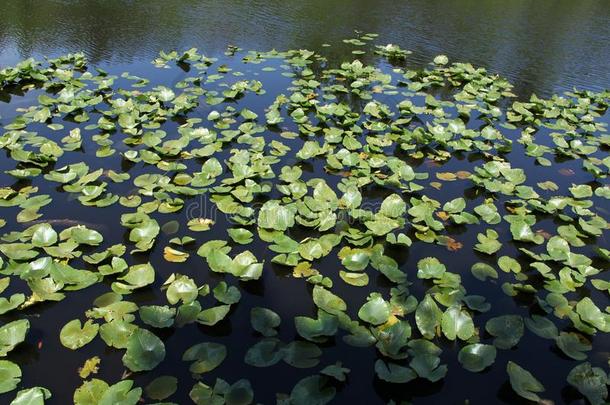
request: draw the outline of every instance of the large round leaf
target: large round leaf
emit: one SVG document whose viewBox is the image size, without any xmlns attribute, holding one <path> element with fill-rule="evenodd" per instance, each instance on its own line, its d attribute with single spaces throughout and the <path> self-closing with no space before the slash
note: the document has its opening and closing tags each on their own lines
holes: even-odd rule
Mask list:
<svg viewBox="0 0 610 405">
<path fill-rule="evenodd" d="M 122 358 L 123 364 L 133 372 L 142 371 L 146 371 L 154 369 L 165 357 L 165 347 L 162 341 L 156 335 L 145 329 L 140 328 L 131 335 L 128 342 L 126 352 Z"/>
<path fill-rule="evenodd" d="M 60 331 L 60 340 L 62 345 L 70 349 L 75 350 L 86 345 L 94 339 L 97 334 L 100 326 L 89 320 L 82 326 L 80 319 L 74 319 L 66 324 Z"/>
<path fill-rule="evenodd" d="M 21 380 L 21 370 L 18 365 L 10 361 L 4 360 L 0 360 L 0 394 L 6 393 L 15 389 Z"/>
<path fill-rule="evenodd" d="M 496 354 L 496 350 L 495 346 L 476 343 L 478 344 L 471 344 L 466 346 L 461 349 L 458 355 L 458 359 L 464 368 L 472 372 L 480 372 L 495 362 Z"/>
</svg>

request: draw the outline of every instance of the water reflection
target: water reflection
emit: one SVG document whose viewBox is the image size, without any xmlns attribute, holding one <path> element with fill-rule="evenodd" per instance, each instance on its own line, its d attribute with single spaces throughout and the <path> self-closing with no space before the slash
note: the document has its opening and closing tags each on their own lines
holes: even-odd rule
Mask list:
<svg viewBox="0 0 610 405">
<path fill-rule="evenodd" d="M 422 66 L 438 53 L 445 53 L 455 60 L 467 61 L 484 66 L 509 78 L 520 95 L 536 94 L 547 96 L 555 91 L 570 89 L 574 86 L 600 90 L 610 84 L 610 29 L 610 8 L 606 0 L 560 1 L 543 0 L 485 1 L 463 0 L 417 0 L 406 2 L 382 0 L 373 3 L 363 0 L 317 0 L 305 2 L 265 1 L 210 1 L 154 0 L 143 2 L 124 0 L 95 0 L 84 2 L 65 0 L 4 0 L 0 27 L 0 66 L 34 55 L 56 55 L 70 51 L 83 50 L 94 63 L 127 65 L 149 61 L 160 50 L 196 46 L 208 53 L 220 53 L 229 43 L 250 49 L 272 49 L 305 48 L 320 50 L 323 43 L 333 44 L 324 53 L 337 60 L 352 56 L 353 46 L 342 43 L 341 39 L 352 37 L 354 29 L 380 34 L 380 43 L 392 42 L 414 51 L 410 58 L 411 64 Z M 358 58 L 372 58 L 370 54 Z"/>
</svg>

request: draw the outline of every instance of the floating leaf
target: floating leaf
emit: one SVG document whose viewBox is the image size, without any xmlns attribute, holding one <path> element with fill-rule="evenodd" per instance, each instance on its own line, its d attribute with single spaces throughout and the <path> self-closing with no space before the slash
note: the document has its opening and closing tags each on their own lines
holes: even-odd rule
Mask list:
<svg viewBox="0 0 610 405">
<path fill-rule="evenodd" d="M 75 350 L 84 346 L 93 340 L 97 334 L 99 329 L 99 325 L 95 324 L 91 320 L 87 320 L 83 326 L 78 318 L 66 323 L 60 332 L 60 338 L 62 345 L 70 349 Z"/>
<path fill-rule="evenodd" d="M 486 331 L 490 334 L 495 337 L 494 342 L 494 346 L 501 349 L 510 349 L 518 343 L 523 335 L 524 331 L 524 324 L 522 318 L 517 315 L 504 315 L 489 319 L 485 326 Z"/>
<path fill-rule="evenodd" d="M 494 363 L 496 356 L 496 348 L 490 345 L 475 343 L 477 344 L 471 344 L 463 347 L 458 354 L 458 360 L 466 370 L 473 372 L 480 372 Z"/>
<path fill-rule="evenodd" d="M 190 371 L 195 374 L 200 374 L 211 371 L 220 365 L 226 357 L 227 353 L 226 347 L 221 344 L 210 342 L 205 342 L 194 345 L 185 351 L 182 358 L 183 361 L 193 362 L 190 367 Z"/>
<path fill-rule="evenodd" d="M 462 340 L 468 340 L 475 334 L 474 324 L 469 314 L 465 311 L 461 310 L 461 308 L 456 306 L 450 307 L 443 313 L 441 323 L 443 333 L 449 340 L 453 340 L 457 337 Z"/>
<path fill-rule="evenodd" d="M 150 398 L 154 400 L 161 401 L 166 399 L 175 393 L 177 389 L 178 381 L 177 377 L 169 376 L 162 376 L 156 378 L 147 385 L 144 391 L 146 395 Z"/>
<path fill-rule="evenodd" d="M 522 397 L 538 403 L 541 399 L 537 394 L 545 390 L 541 383 L 529 372 L 510 360 L 507 364 L 507 372 L 509 375 L 511 385 L 514 391 Z"/>
<path fill-rule="evenodd" d="M 0 357 L 4 357 L 16 347 L 16 346 L 24 341 L 29 329 L 30 325 L 29 321 L 25 319 L 19 320 L 8 323 L 0 327 Z"/>
<path fill-rule="evenodd" d="M 604 370 L 598 367 L 592 367 L 590 363 L 586 362 L 578 365 L 571 370 L 567 378 L 567 382 L 571 385 L 577 388 L 579 392 L 587 398 L 592 405 L 600 405 L 605 403 L 608 397 L 608 392 L 607 388 L 608 378 Z"/>
<path fill-rule="evenodd" d="M 133 372 L 153 370 L 165 357 L 165 347 L 162 341 L 155 335 L 148 330 L 139 328 L 130 337 L 127 344 L 127 349 L 122 359 L 124 365 Z"/>
<path fill-rule="evenodd" d="M 0 360 L 0 395 L 11 391 L 16 388 L 21 380 L 22 375 L 21 370 L 18 365 L 6 360 Z"/>
<path fill-rule="evenodd" d="M 275 330 L 280 324 L 281 320 L 278 314 L 271 310 L 266 308 L 259 307 L 255 307 L 251 309 L 250 315 L 250 319 L 253 329 L 257 331 L 263 335 L 268 337 L 277 335 L 277 331 Z"/>
<path fill-rule="evenodd" d="M 375 370 L 376 374 L 381 380 L 392 383 L 401 384 L 406 383 L 416 378 L 418 376 L 410 368 L 402 366 L 392 363 L 386 363 L 381 360 L 377 360 L 375 364 Z"/>
</svg>

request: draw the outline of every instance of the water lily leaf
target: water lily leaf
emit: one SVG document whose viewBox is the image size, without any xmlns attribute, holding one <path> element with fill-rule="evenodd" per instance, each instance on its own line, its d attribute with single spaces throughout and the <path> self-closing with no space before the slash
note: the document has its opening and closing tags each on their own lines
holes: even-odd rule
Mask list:
<svg viewBox="0 0 610 405">
<path fill-rule="evenodd" d="M 300 336 L 310 341 L 320 343 L 326 341 L 327 337 L 334 336 L 337 332 L 339 322 L 336 316 L 327 313 L 319 309 L 317 319 L 302 316 L 298 316 L 294 318 L 295 325 L 296 329 Z"/>
<path fill-rule="evenodd" d="M 228 234 L 234 242 L 241 244 L 248 244 L 252 242 L 253 238 L 253 233 L 243 228 L 232 228 L 227 230 Z"/>
<path fill-rule="evenodd" d="M 251 385 L 249 381 L 244 379 L 240 379 L 229 387 L 224 397 L 225 403 L 228 405 L 247 405 L 251 404 L 254 398 L 254 394 Z"/>
<path fill-rule="evenodd" d="M 457 337 L 462 340 L 468 340 L 475 334 L 474 324 L 469 314 L 465 311 L 461 310 L 461 308 L 457 306 L 451 306 L 443 314 L 441 324 L 443 333 L 449 340 L 453 340 Z"/>
<path fill-rule="evenodd" d="M 269 367 L 279 362 L 284 357 L 284 353 L 282 350 L 282 342 L 274 338 L 264 338 L 248 349 L 244 360 L 246 364 L 256 367 Z"/>
<path fill-rule="evenodd" d="M 498 279 L 498 272 L 491 266 L 486 263 L 478 262 L 471 267 L 471 271 L 474 277 L 482 281 L 486 281 L 488 277 L 491 278 Z"/>
<path fill-rule="evenodd" d="M 380 294 L 374 293 L 368 298 L 366 303 L 361 307 L 358 313 L 359 318 L 368 323 L 375 325 L 383 324 L 389 319 L 390 313 L 390 307 L 389 303 L 382 298 Z"/>
<path fill-rule="evenodd" d="M 301 380 L 294 386 L 290 395 L 290 403 L 296 405 L 324 405 L 330 403 L 335 396 L 336 390 L 334 387 L 327 385 L 327 379 L 318 375 L 314 375 Z"/>
<path fill-rule="evenodd" d="M 231 265 L 227 272 L 243 280 L 256 280 L 261 277 L 263 268 L 263 263 L 257 261 L 257 258 L 249 251 L 244 251 L 236 256 L 232 261 Z"/>
<path fill-rule="evenodd" d="M 103 240 L 103 236 L 98 232 L 96 230 L 90 229 L 82 225 L 78 225 L 65 230 L 60 233 L 60 238 L 63 240 L 69 238 L 73 240 L 79 244 L 84 244 L 88 245 L 95 246 L 99 245 Z"/>
<path fill-rule="evenodd" d="M 15 389 L 20 382 L 22 374 L 21 370 L 18 365 L 6 360 L 0 360 L 0 394 L 5 394 L 3 393 L 9 392 Z"/>
<path fill-rule="evenodd" d="M 188 259 L 189 255 L 188 253 L 180 251 L 169 246 L 164 247 L 164 259 L 170 262 L 179 263 L 185 262 Z"/>
<path fill-rule="evenodd" d="M 348 270 L 353 271 L 360 271 L 365 269 L 368 265 L 370 258 L 370 254 L 365 251 L 361 250 L 353 250 L 347 254 L 342 257 L 342 263 Z"/>
<path fill-rule="evenodd" d="M 548 339 L 555 339 L 560 334 L 556 326 L 552 321 L 545 317 L 538 315 L 532 315 L 532 318 L 525 318 L 525 324 L 530 331 L 543 338 Z"/>
<path fill-rule="evenodd" d="M 440 262 L 437 258 L 431 257 L 427 257 L 419 261 L 417 265 L 418 269 L 417 277 L 421 279 L 430 279 L 434 278 L 437 279 L 442 277 L 446 270 L 445 265 Z"/>
<path fill-rule="evenodd" d="M 227 254 L 220 250 L 211 250 L 210 253 L 206 252 L 206 258 L 207 262 L 211 269 L 213 271 L 221 273 L 226 272 L 232 265 L 232 260 Z"/>
<path fill-rule="evenodd" d="M 199 293 L 197 286 L 191 278 L 181 275 L 172 280 L 167 289 L 166 294 L 167 299 L 170 304 L 174 305 L 181 301 L 185 304 L 188 304 L 194 301 L 197 297 Z"/>
<path fill-rule="evenodd" d="M 44 405 L 45 401 L 51 397 L 51 393 L 48 389 L 41 387 L 34 387 L 19 391 L 16 396 L 14 400 L 9 405 Z"/>
<path fill-rule="evenodd" d="M 413 357 L 409 364 L 412 369 L 416 372 L 419 377 L 425 378 L 432 382 L 440 381 L 447 374 L 447 365 L 440 365 L 440 359 L 439 355 L 441 352 L 440 348 L 431 342 L 424 339 L 415 339 L 408 342 L 409 350 L 409 354 Z"/>
<path fill-rule="evenodd" d="M 258 225 L 262 228 L 272 229 L 280 231 L 284 231 L 294 225 L 294 218 L 295 214 L 294 209 L 282 205 L 276 200 L 269 200 L 263 204 L 259 212 L 258 221 Z"/>
<path fill-rule="evenodd" d="M 366 273 L 354 272 L 348 272 L 340 270 L 339 274 L 342 280 L 348 284 L 353 286 L 362 287 L 368 285 L 369 281 L 369 277 Z"/>
<path fill-rule="evenodd" d="M 194 218 L 190 220 L 189 220 L 187 224 L 188 228 L 192 231 L 200 232 L 201 231 L 206 231 L 210 229 L 214 224 L 216 222 L 211 219 L 205 218 Z"/>
<path fill-rule="evenodd" d="M 280 326 L 281 320 L 278 314 L 271 310 L 267 308 L 255 307 L 251 309 L 250 315 L 250 319 L 253 329 L 260 333 L 264 336 L 268 337 L 277 335 L 276 328 Z"/>
<path fill-rule="evenodd" d="M 99 331 L 100 336 L 108 346 L 114 347 L 118 349 L 126 349 L 131 336 L 137 329 L 137 325 L 120 320 L 113 320 L 100 326 Z"/>
<path fill-rule="evenodd" d="M 476 343 L 478 344 L 471 344 L 466 346 L 461 349 L 458 355 L 458 360 L 466 370 L 473 372 L 480 372 L 494 363 L 496 356 L 496 350 L 495 346 Z"/>
<path fill-rule="evenodd" d="M 0 296 L 0 315 L 2 315 L 17 308 L 25 302 L 25 295 L 20 293 L 12 294 L 9 299 Z"/>
<path fill-rule="evenodd" d="M 4 357 L 18 345 L 24 341 L 29 329 L 30 325 L 29 321 L 26 319 L 19 320 L 10 322 L 0 327 L 0 357 Z"/>
<path fill-rule="evenodd" d="M 461 212 L 465 209 L 466 205 L 465 199 L 462 197 L 460 197 L 453 200 L 449 201 L 443 205 L 443 211 L 445 211 L 452 214 L 460 213 Z"/>
<path fill-rule="evenodd" d="M 93 340 L 98 335 L 99 326 L 88 319 L 83 326 L 78 318 L 66 323 L 60 332 L 60 340 L 62 345 L 72 350 L 75 350 L 84 346 Z"/>
<path fill-rule="evenodd" d="M 75 405 L 93 405 L 98 404 L 104 393 L 108 390 L 109 386 L 106 382 L 95 378 L 84 382 L 80 387 L 75 390 L 73 397 L 73 401 Z"/>
<path fill-rule="evenodd" d="M 375 362 L 375 370 L 377 377 L 384 381 L 392 383 L 400 384 L 409 382 L 417 377 L 416 373 L 408 367 L 401 366 L 397 364 L 389 362 L 387 363 L 380 359 Z"/>
<path fill-rule="evenodd" d="M 182 358 L 183 361 L 193 362 L 189 368 L 192 373 L 196 374 L 200 374 L 211 371 L 220 365 L 226 357 L 227 353 L 226 347 L 222 344 L 210 342 L 203 342 L 195 345 L 186 350 Z"/>
<path fill-rule="evenodd" d="M 56 231 L 48 224 L 39 224 L 36 228 L 32 235 L 32 244 L 37 247 L 51 246 L 57 242 L 58 236 Z"/>
<path fill-rule="evenodd" d="M 153 283 L 155 279 L 155 273 L 154 269 L 150 263 L 144 263 L 146 264 L 141 264 L 130 266 L 126 275 L 118 278 L 125 282 L 114 282 L 112 285 L 113 291 L 118 292 L 125 291 L 129 292 L 136 289 L 144 287 Z"/>
<path fill-rule="evenodd" d="M 501 256 L 498 260 L 498 265 L 503 271 L 508 273 L 509 272 L 520 273 L 521 271 L 521 265 L 514 258 L 507 256 Z"/>
<path fill-rule="evenodd" d="M 420 332 L 425 338 L 430 339 L 435 336 L 437 328 L 440 327 L 441 319 L 443 314 L 430 294 L 427 294 L 417 307 L 415 314 L 415 318 L 417 326 Z"/>
<path fill-rule="evenodd" d="M 445 55 L 438 55 L 433 60 L 435 64 L 440 65 L 446 65 L 448 62 L 448 57 Z"/>
<path fill-rule="evenodd" d="M 562 350 L 564 354 L 576 360 L 586 360 L 587 356 L 584 352 L 592 350 L 591 344 L 582 337 L 576 333 L 572 333 L 562 332 L 556 339 L 556 343 L 558 347 Z"/>
<path fill-rule="evenodd" d="M 495 337 L 493 344 L 498 348 L 503 349 L 510 349 L 518 343 L 523 335 L 524 331 L 524 323 L 522 318 L 517 315 L 504 315 L 489 319 L 487 322 L 485 328 L 488 333 Z"/>
<path fill-rule="evenodd" d="M 204 325 L 212 326 L 224 319 L 228 313 L 231 307 L 230 305 L 221 305 L 213 307 L 201 311 L 197 317 L 197 322 Z"/>
<path fill-rule="evenodd" d="M 98 405 L 111 405 L 115 404 L 128 405 L 135 405 L 139 402 L 142 393 L 142 389 L 138 387 L 132 389 L 133 385 L 133 381 L 129 380 L 125 380 L 111 386 L 104 392 L 99 400 Z"/>
<path fill-rule="evenodd" d="M 582 320 L 598 329 L 598 330 L 606 332 L 610 330 L 610 326 L 607 321 L 608 317 L 602 313 L 600 309 L 596 306 L 590 298 L 586 297 L 579 301 L 576 305 L 576 311 Z"/>
<path fill-rule="evenodd" d="M 153 305 L 149 306 L 141 306 L 139 309 L 139 313 L 140 317 L 144 323 L 153 327 L 158 328 L 166 328 L 172 326 L 174 322 L 174 317 L 176 313 L 176 309 L 166 306 L 162 306 Z"/>
<path fill-rule="evenodd" d="M 406 211 L 406 204 L 402 197 L 397 194 L 392 194 L 384 199 L 379 212 L 385 216 L 391 218 L 396 218 L 400 217 L 404 215 Z"/>
<path fill-rule="evenodd" d="M 514 391 L 520 396 L 535 402 L 539 402 L 540 398 L 537 394 L 546 390 L 542 385 L 532 374 L 515 363 L 510 360 L 507 364 L 507 372 L 509 375 L 511 385 Z"/>
<path fill-rule="evenodd" d="M 241 298 L 241 294 L 238 288 L 234 286 L 229 286 L 226 282 L 222 281 L 213 289 L 213 294 L 216 299 L 222 303 L 231 305 L 237 303 Z"/>
<path fill-rule="evenodd" d="M 329 291 L 323 287 L 316 285 L 313 290 L 313 300 L 316 305 L 321 309 L 329 313 L 334 314 L 338 314 L 346 310 L 347 306 L 344 300 Z"/>
<path fill-rule="evenodd" d="M 600 405 L 605 403 L 608 397 L 608 392 L 607 388 L 608 378 L 604 370 L 598 367 L 592 367 L 590 363 L 586 362 L 578 365 L 571 370 L 567 378 L 567 382 L 571 385 L 577 388 L 579 392 L 587 398 L 592 405 Z"/>
<path fill-rule="evenodd" d="M 319 362 L 319 358 L 322 353 L 318 346 L 310 342 L 294 341 L 288 344 L 281 349 L 283 353 L 283 360 L 290 365 L 297 368 L 306 368 L 315 367 Z"/>
<path fill-rule="evenodd" d="M 349 374 L 351 370 L 342 366 L 342 364 L 339 360 L 337 363 L 328 366 L 321 370 L 320 374 L 332 377 L 336 379 L 337 381 L 344 382 L 346 379 L 347 374 Z"/>
<path fill-rule="evenodd" d="M 130 370 L 134 372 L 153 370 L 165 357 L 165 347 L 162 341 L 156 335 L 145 329 L 139 328 L 130 336 L 127 345 L 127 349 L 122 359 L 124 365 Z"/>
<path fill-rule="evenodd" d="M 10 259 L 15 260 L 29 260 L 34 258 L 38 256 L 38 252 L 33 249 L 34 245 L 23 243 L 7 243 L 3 244 L 0 244 L 0 252 Z"/>
<path fill-rule="evenodd" d="M 393 219 L 382 216 L 376 216 L 374 220 L 365 222 L 365 226 L 376 236 L 382 236 L 387 234 L 400 226 L 399 222 Z"/>
<path fill-rule="evenodd" d="M 150 398 L 157 401 L 161 401 L 167 399 L 176 392 L 178 384 L 178 379 L 173 376 L 162 376 L 156 378 L 147 385 L 144 390 L 145 394 Z"/>
<path fill-rule="evenodd" d="M 593 193 L 591 186 L 584 184 L 580 184 L 582 185 L 574 185 L 570 187 L 570 191 L 574 197 L 575 198 L 588 198 L 592 197 Z"/>
<path fill-rule="evenodd" d="M 497 241 L 498 236 L 499 236 L 495 230 L 488 229 L 485 234 L 480 233 L 476 236 L 479 242 L 475 246 L 475 250 L 485 253 L 490 255 L 498 251 L 501 247 L 501 243 Z"/>
</svg>

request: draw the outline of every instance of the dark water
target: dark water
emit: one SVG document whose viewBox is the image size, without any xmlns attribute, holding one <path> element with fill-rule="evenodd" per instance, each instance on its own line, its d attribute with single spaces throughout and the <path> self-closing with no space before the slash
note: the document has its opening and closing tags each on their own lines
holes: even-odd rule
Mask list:
<svg viewBox="0 0 610 405">
<path fill-rule="evenodd" d="M 395 43 L 413 52 L 408 63 L 420 67 L 442 52 L 452 59 L 473 62 L 509 78 L 520 95 L 546 95 L 575 86 L 595 90 L 610 87 L 610 3 L 606 1 L 333 1 L 207 1 L 40 1 L 4 0 L 0 20 L 0 67 L 30 56 L 55 55 L 83 50 L 92 63 L 118 73 L 125 70 L 172 85 L 188 74 L 177 69 L 157 71 L 149 63 L 161 49 L 198 47 L 203 53 L 219 57 L 230 43 L 246 49 L 305 48 L 322 51 L 333 61 L 356 57 L 373 62 L 372 52 L 362 57 L 350 54 L 354 48 L 340 41 L 353 36 L 354 29 L 381 34 L 378 43 Z M 375 378 L 373 366 L 377 356 L 375 348 L 353 348 L 343 343 L 339 335 L 324 345 L 321 365 L 311 369 L 296 369 L 282 363 L 258 370 L 243 363 L 245 351 L 260 338 L 252 333 L 248 317 L 252 306 L 270 307 L 283 318 L 279 337 L 287 342 L 297 338 L 292 319 L 296 315 L 315 316 L 316 309 L 311 299 L 311 286 L 269 262 L 274 255 L 255 239 L 255 244 L 245 246 L 266 262 L 262 280 L 238 284 L 243 296 L 226 320 L 213 327 L 190 325 L 180 329 L 154 330 L 166 344 L 167 359 L 152 372 L 133 375 L 137 386 L 144 386 L 156 376 L 170 374 L 179 378 L 179 391 L 169 399 L 181 404 L 189 403 L 188 393 L 194 382 L 181 355 L 189 347 L 204 340 L 227 344 L 229 354 L 220 367 L 202 378 L 211 385 L 217 376 L 232 382 L 245 377 L 253 384 L 256 402 L 274 404 L 276 392 L 288 393 L 297 381 L 338 360 L 352 370 L 347 384 L 338 387 L 336 403 L 354 404 L 412 400 L 416 403 L 462 403 L 468 399 L 472 404 L 517 403 L 523 401 L 510 390 L 504 364 L 511 359 L 531 371 L 548 389 L 543 396 L 560 403 L 579 403 L 577 392 L 565 383 L 565 375 L 577 363 L 560 354 L 549 342 L 527 333 L 515 350 L 499 350 L 495 365 L 476 375 L 463 370 L 456 359 L 460 345 L 441 339 L 442 361 L 450 367 L 446 378 L 434 384 L 419 379 L 403 386 L 384 383 Z M 46 303 L 26 311 L 33 324 L 26 342 L 9 356 L 23 368 L 22 387 L 45 386 L 53 392 L 52 404 L 70 404 L 74 389 L 80 385 L 77 369 L 85 359 L 97 354 L 103 359 L 98 377 L 114 384 L 122 375 L 121 351 L 108 348 L 99 338 L 75 353 L 59 345 L 59 330 L 69 320 L 82 317 L 96 296 L 108 291 L 109 281 L 72 294 L 61 303 Z M 502 273 L 496 285 L 475 281 L 468 271 L 472 263 L 489 259 L 472 251 L 478 227 L 450 229 L 466 247 L 458 255 L 423 249 L 397 250 L 390 252 L 413 282 L 416 261 L 435 254 L 453 272 L 461 274 L 469 294 L 485 295 L 492 304 L 492 311 L 475 316 L 475 324 L 482 327 L 490 317 L 512 313 L 527 316 L 534 305 L 530 297 L 507 297 L 499 286 L 510 278 Z M 155 284 L 128 297 L 142 306 L 160 303 L 159 285 L 173 272 L 188 274 L 200 285 L 206 282 L 213 286 L 223 278 L 209 272 L 203 260 L 194 253 L 205 240 L 226 239 L 226 233 L 211 231 L 197 236 L 188 265 L 164 262 L 161 251 L 171 237 L 161 233 L 151 254 L 141 258 L 152 262 L 158 274 Z M 115 206 L 103 210 L 84 207 L 39 178 L 33 183 L 54 197 L 53 204 L 42 209 L 45 218 L 71 218 L 99 225 L 105 240 L 103 247 L 127 241 L 125 229 L 119 226 L 119 214 L 130 210 Z M 348 300 L 351 318 L 370 291 L 388 291 L 391 286 L 382 276 L 372 277 L 370 286 L 361 290 L 348 286 L 337 277 L 336 248 L 327 258 L 314 265 L 336 281 L 332 291 Z M 268 94 L 261 98 L 241 100 L 240 106 L 247 106 L 260 115 L 291 80 L 258 72 Z M 515 144 L 513 165 L 527 170 L 528 184 L 547 179 L 560 168 L 579 167 L 573 162 L 557 162 L 545 173 L 530 160 L 519 158 L 524 149 Z M 76 156 L 74 161 L 86 160 L 93 169 L 99 167 L 130 172 L 132 179 L 142 172 L 142 166 L 124 167 L 119 156 L 98 161 L 91 156 Z M 447 200 L 446 194 L 465 195 L 469 210 L 483 199 L 457 182 L 445 185 L 441 191 L 426 194 L 432 198 Z M 594 337 L 589 362 L 604 366 L 610 347 L 607 337 Z M 458 155 L 440 171 L 469 170 L 481 161 Z M 19 104 L 27 104 L 32 98 L 12 95 L 10 107 L 1 102 L 2 125 Z M 194 199 L 186 203 L 190 216 L 206 216 L 207 200 Z M 498 254 L 517 254 L 506 228 L 500 233 L 505 246 Z M 172 215 L 151 214 L 161 225 L 174 218 L 185 224 L 185 212 Z M 254 73 L 237 58 L 220 60 L 250 76 Z M 303 167 L 306 178 L 323 177 L 322 166 Z M 410 291 L 420 299 L 430 285 L 415 283 Z M 588 182 L 589 176 L 578 170 L 569 182 Z M 230 226 L 226 220 L 217 216 L 216 230 Z M 17 209 L 2 209 L 4 218 L 14 218 Z M 15 167 L 13 162 L 2 157 L 1 170 Z M 12 185 L 13 179 L 1 173 L 1 185 Z M 206 117 L 210 107 L 196 110 L 194 116 Z M 378 190 L 370 189 L 369 199 L 384 197 Z M 0 396 L 0 403 L 8 403 L 15 392 Z M 588 291 L 600 303 L 599 291 Z M 601 237 L 597 242 L 608 247 L 608 241 Z M 90 155 L 96 145 L 89 141 Z M 64 123 L 68 131 L 74 124 Z"/>
</svg>

